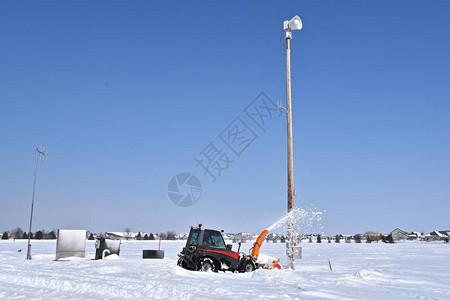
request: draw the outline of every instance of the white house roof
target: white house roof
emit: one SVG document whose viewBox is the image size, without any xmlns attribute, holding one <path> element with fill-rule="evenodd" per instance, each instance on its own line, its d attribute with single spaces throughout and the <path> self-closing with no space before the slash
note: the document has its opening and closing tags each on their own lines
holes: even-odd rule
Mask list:
<svg viewBox="0 0 450 300">
<path fill-rule="evenodd" d="M 391 234 L 394 233 L 399 233 L 406 234 L 406 235 L 409 233 L 399 228 L 397 228 L 395 229 L 391 232 Z"/>
<path fill-rule="evenodd" d="M 135 233 L 129 232 L 131 233 L 119 232 L 106 232 L 106 234 L 113 235 L 120 237 L 122 237 L 126 238 L 126 237 L 130 238 L 134 238 L 136 235 Z"/>
<path fill-rule="evenodd" d="M 445 237 L 447 236 L 443 234 L 438 231 L 434 231 L 431 233 L 430 234 L 438 235 L 437 236 L 441 237 Z"/>
</svg>

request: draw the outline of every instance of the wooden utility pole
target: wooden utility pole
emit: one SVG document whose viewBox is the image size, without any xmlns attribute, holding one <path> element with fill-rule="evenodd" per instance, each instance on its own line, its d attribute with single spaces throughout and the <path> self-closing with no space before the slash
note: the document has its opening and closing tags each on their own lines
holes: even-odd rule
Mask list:
<svg viewBox="0 0 450 300">
<path fill-rule="evenodd" d="M 287 35 L 286 40 L 286 58 L 287 62 L 286 66 L 287 70 L 287 87 L 286 91 L 287 95 L 287 148 L 288 170 L 288 203 L 287 208 L 289 213 L 294 207 L 294 184 L 293 161 L 293 141 L 292 118 L 291 91 L 291 83 L 290 60 L 290 43 L 291 39 Z"/>
<path fill-rule="evenodd" d="M 295 15 L 291 20 L 283 22 L 283 29 L 285 30 L 286 50 L 286 80 L 287 108 L 286 107 L 287 115 L 287 149 L 288 171 L 288 203 L 287 208 L 289 214 L 294 208 L 294 198 L 295 192 L 294 187 L 293 164 L 293 143 L 292 120 L 291 91 L 291 81 L 290 58 L 290 44 L 292 37 L 292 30 L 300 30 L 302 27 L 302 22 L 299 16 Z M 287 255 L 290 269 L 294 269 L 295 265 L 294 266 L 295 259 L 300 257 L 301 252 L 301 248 L 296 247 L 295 224 L 295 221 L 291 213 L 289 216 L 287 229 L 288 241 L 286 244 L 287 250 Z"/>
<path fill-rule="evenodd" d="M 287 163 L 288 171 L 288 196 L 287 207 L 288 213 L 291 212 L 294 207 L 294 182 L 293 159 L 293 141 L 292 118 L 291 91 L 291 81 L 290 58 L 290 52 L 291 32 L 286 32 L 286 77 L 287 113 L 287 155 L 288 165 Z M 294 238 L 294 232 L 295 227 L 294 220 L 290 217 L 288 225 L 288 237 L 289 245 L 288 254 L 289 266 L 292 270 L 295 268 L 294 263 L 295 260 L 293 256 Z"/>
</svg>

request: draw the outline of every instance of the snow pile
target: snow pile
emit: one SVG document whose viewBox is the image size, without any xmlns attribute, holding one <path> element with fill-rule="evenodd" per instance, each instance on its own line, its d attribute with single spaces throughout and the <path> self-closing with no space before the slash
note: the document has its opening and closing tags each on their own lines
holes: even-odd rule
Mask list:
<svg viewBox="0 0 450 300">
<path fill-rule="evenodd" d="M 178 252 L 182 249 L 185 241 L 165 241 L 162 246 L 167 258 L 160 260 L 142 259 L 142 249 L 157 249 L 159 241 L 123 241 L 119 259 L 90 260 L 94 257 L 95 249 L 93 241 L 87 241 L 86 258 L 67 261 L 54 261 L 55 241 L 33 241 L 33 260 L 27 262 L 25 252 L 17 252 L 18 249 L 26 249 L 26 241 L 10 241 L 0 241 L 0 299 L 269 299 L 434 299 L 450 299 L 450 277 L 447 272 L 450 270 L 449 245 L 442 243 L 401 243 L 395 244 L 373 243 L 369 244 L 343 243 L 303 243 L 303 259 L 296 262 L 296 269 L 268 270 L 260 269 L 250 273 L 206 273 L 189 271 L 176 266 Z M 267 257 L 282 257 L 281 263 L 285 268 L 285 243 L 263 243 L 262 248 Z M 242 243 L 242 250 L 247 253 L 254 243 Z M 329 258 L 334 269 L 331 273 L 328 263 Z"/>
<path fill-rule="evenodd" d="M 104 260 L 105 259 L 112 260 L 119 259 L 119 256 L 116 254 L 110 254 L 112 255 L 105 256 Z"/>
<path fill-rule="evenodd" d="M 259 254 L 258 256 L 257 263 L 261 264 L 266 265 L 272 266 L 273 262 L 278 260 L 277 258 L 263 254 Z"/>
</svg>

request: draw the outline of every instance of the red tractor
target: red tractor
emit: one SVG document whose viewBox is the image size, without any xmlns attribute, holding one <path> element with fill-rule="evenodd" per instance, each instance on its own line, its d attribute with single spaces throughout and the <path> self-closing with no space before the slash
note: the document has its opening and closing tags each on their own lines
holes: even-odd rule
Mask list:
<svg viewBox="0 0 450 300">
<path fill-rule="evenodd" d="M 214 271 L 250 272 L 260 267 L 269 268 L 268 266 L 257 263 L 260 247 L 264 238 L 268 234 L 267 230 L 263 231 L 254 244 L 252 254 L 248 255 L 240 251 L 240 244 L 237 252 L 232 251 L 232 245 L 226 245 L 221 231 L 210 229 L 204 229 L 201 224 L 197 227 L 192 227 L 189 234 L 186 245 L 178 255 L 179 256 L 178 265 L 188 270 L 201 271 Z M 277 264 L 279 260 L 274 261 L 270 268 L 282 268 Z"/>
</svg>

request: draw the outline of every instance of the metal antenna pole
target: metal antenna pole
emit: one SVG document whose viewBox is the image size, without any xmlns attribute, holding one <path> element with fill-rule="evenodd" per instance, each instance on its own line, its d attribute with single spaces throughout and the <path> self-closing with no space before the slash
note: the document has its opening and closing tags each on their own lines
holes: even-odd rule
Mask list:
<svg viewBox="0 0 450 300">
<path fill-rule="evenodd" d="M 36 147 L 35 164 L 34 174 L 33 185 L 32 199 L 31 208 L 30 221 L 28 235 L 28 239 L 27 254 L 26 259 L 29 260 L 31 259 L 31 232 L 33 215 L 34 203 L 35 191 L 37 172 L 39 155 L 43 155 L 44 158 L 47 154 L 45 151 L 41 151 L 37 148 Z"/>
<path fill-rule="evenodd" d="M 286 82 L 287 106 L 287 148 L 288 170 L 288 200 L 287 207 L 288 213 L 291 212 L 294 207 L 294 182 L 293 159 L 293 142 L 292 119 L 291 92 L 291 81 L 290 58 L 290 45 L 292 34 L 290 31 L 286 31 L 286 76 L 287 81 Z M 289 266 L 292 270 L 295 268 L 294 263 L 293 251 L 294 241 L 294 224 L 291 216 L 289 219 L 288 228 L 289 251 L 290 255 L 288 255 L 289 261 Z"/>
<path fill-rule="evenodd" d="M 36 179 L 38 163 L 39 151 L 37 147 L 36 149 L 35 162 L 34 177 L 33 184 L 32 201 L 31 208 L 30 221 L 28 235 L 28 241 L 27 254 L 26 259 L 29 260 L 31 259 L 31 240 L 30 242 L 31 236 L 32 221 L 33 215 L 34 201 L 35 191 Z"/>
</svg>

